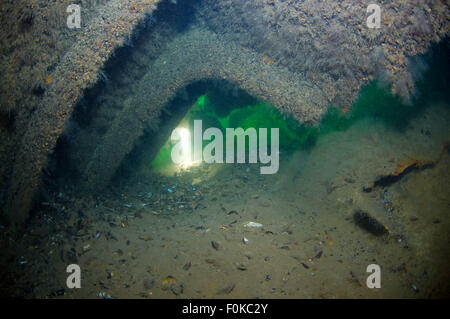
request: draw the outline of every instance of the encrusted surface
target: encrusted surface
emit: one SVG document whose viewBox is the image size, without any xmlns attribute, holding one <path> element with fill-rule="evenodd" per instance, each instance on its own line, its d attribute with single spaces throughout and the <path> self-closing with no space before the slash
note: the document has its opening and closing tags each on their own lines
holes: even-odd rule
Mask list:
<svg viewBox="0 0 450 319">
<path fill-rule="evenodd" d="M 94 134 L 95 146 L 85 156 L 84 176 L 90 189 L 98 189 L 107 184 L 113 173 L 145 128 L 157 119 L 163 106 L 180 89 L 192 82 L 206 78 L 221 78 L 239 86 L 255 96 L 269 101 L 285 112 L 304 122 L 317 123 L 330 104 L 346 108 L 353 102 L 361 86 L 376 77 L 384 78 L 391 86 L 393 91 L 408 99 L 414 91 L 413 78 L 420 68 L 408 61 L 407 56 L 424 53 L 431 42 L 440 40 L 449 30 L 449 7 L 444 1 L 387 1 L 382 4 L 382 26 L 379 30 L 366 28 L 367 3 L 350 1 L 294 1 L 260 0 L 254 1 L 222 0 L 218 1 L 197 1 L 198 13 L 188 29 L 160 42 L 165 45 L 149 61 L 145 75 L 134 84 L 119 111 L 112 115 L 103 133 Z M 21 222 L 26 216 L 40 182 L 42 169 L 85 89 L 97 82 L 99 71 L 117 47 L 122 46 L 146 14 L 155 10 L 158 0 L 99 1 L 79 32 L 68 31 L 60 17 L 69 2 L 63 0 L 59 6 L 48 7 L 40 1 L 9 2 L 2 8 L 1 20 L 7 32 L 2 33 L 2 45 L 0 107 L 1 119 L 0 141 L 2 189 L 8 188 L 8 213 L 17 222 Z M 59 20 L 39 37 L 39 27 L 54 20 L 59 16 Z M 13 31 L 16 19 L 20 20 L 16 36 Z M 179 0 L 177 5 L 181 6 L 188 2 Z"/>
</svg>

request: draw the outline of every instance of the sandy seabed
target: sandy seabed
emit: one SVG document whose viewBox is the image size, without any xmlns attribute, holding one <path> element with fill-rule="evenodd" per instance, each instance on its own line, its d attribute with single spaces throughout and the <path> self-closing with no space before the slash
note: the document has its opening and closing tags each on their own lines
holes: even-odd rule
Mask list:
<svg viewBox="0 0 450 319">
<path fill-rule="evenodd" d="M 63 191 L 41 206 L 41 210 L 33 219 L 25 236 L 12 245 L 21 256 L 8 275 L 16 280 L 10 290 L 12 295 L 43 298 L 147 298 L 392 298 L 449 297 L 449 181 L 449 157 L 448 146 L 450 114 L 447 107 L 434 106 L 424 110 L 402 133 L 377 120 L 361 120 L 344 132 L 335 132 L 321 137 L 312 150 L 280 155 L 280 171 L 274 175 L 260 175 L 260 164 L 204 164 L 173 176 L 153 175 L 125 182 L 95 199 L 81 198 L 69 190 Z M 413 161 L 430 162 L 434 165 L 407 170 L 398 180 L 367 192 L 362 189 L 381 176 L 392 174 Z M 362 209 L 385 226 L 389 233 L 377 237 L 355 223 L 354 212 Z M 67 289 L 66 284 L 66 266 L 73 262 L 81 266 L 82 289 Z M 366 285 L 368 264 L 378 264 L 381 268 L 381 289 L 369 289 Z M 243 227 L 249 221 L 262 224 L 262 228 Z"/>
</svg>

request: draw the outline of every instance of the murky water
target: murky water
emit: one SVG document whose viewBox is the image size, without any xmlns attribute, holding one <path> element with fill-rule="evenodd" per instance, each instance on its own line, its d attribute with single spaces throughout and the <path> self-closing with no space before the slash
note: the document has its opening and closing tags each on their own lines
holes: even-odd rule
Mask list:
<svg viewBox="0 0 450 319">
<path fill-rule="evenodd" d="M 196 16 L 189 10 L 175 11 L 176 1 L 164 3 L 154 20 L 142 27 L 135 43 L 120 50 L 104 69 L 103 81 L 86 91 L 48 160 L 30 217 L 17 237 L 6 223 L 0 230 L 4 257 L 2 261 L 2 283 L 4 295 L 31 298 L 432 298 L 449 296 L 450 162 L 450 114 L 448 94 L 448 39 L 431 47 L 423 57 L 415 78 L 416 94 L 408 101 L 392 93 L 390 83 L 381 76 L 365 83 L 350 105 L 343 105 L 351 90 L 327 106 L 302 72 L 291 71 L 304 58 L 297 56 L 288 62 L 285 50 L 266 43 L 246 43 L 251 34 L 222 33 L 215 18 L 209 17 L 206 3 L 198 9 L 204 15 Z M 69 289 L 66 285 L 68 264 L 78 264 L 82 273 L 82 289 Z M 320 72 L 336 78 L 336 84 L 347 75 L 323 71 L 327 66 L 316 61 Z M 240 139 L 229 136 L 230 129 L 243 138 L 244 147 L 227 145 Z M 292 101 L 302 100 L 314 93 L 304 108 L 292 106 Z M 164 8 L 178 15 L 163 23 Z M 6 208 L 7 189 L 0 191 L 0 205 Z M 184 158 L 177 162 L 174 158 L 177 147 Z M 255 132 L 253 139 L 235 128 Z M 261 167 L 277 168 L 264 175 Z M 202 127 L 198 132 L 195 123 L 202 120 Z M 201 23 L 213 19 L 209 28 Z M 174 135 L 176 128 L 186 129 Z"/>
</svg>

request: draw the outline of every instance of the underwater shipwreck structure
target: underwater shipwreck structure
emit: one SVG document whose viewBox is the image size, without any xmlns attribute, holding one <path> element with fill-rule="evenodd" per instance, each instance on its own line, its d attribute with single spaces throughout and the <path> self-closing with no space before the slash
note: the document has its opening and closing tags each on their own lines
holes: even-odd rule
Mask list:
<svg viewBox="0 0 450 319">
<path fill-rule="evenodd" d="M 1 6 L 0 117 L 0 181 L 2 218 L 20 226 L 26 219 L 38 194 L 44 172 L 52 171 L 50 156 L 61 139 L 69 141 L 67 160 L 76 169 L 80 184 L 85 190 L 99 191 L 108 184 L 124 158 L 132 151 L 137 140 L 148 130 L 158 135 L 161 115 L 167 103 L 190 85 L 204 81 L 224 81 L 256 98 L 267 101 L 300 122 L 316 125 L 330 106 L 349 109 L 362 86 L 377 78 L 391 86 L 392 92 L 407 100 L 414 95 L 414 80 L 422 70 L 415 56 L 425 53 L 431 44 L 441 41 L 450 31 L 450 10 L 446 1 L 382 1 L 381 28 L 370 28 L 366 25 L 368 1 L 196 0 L 139 0 L 79 1 L 65 0 L 54 2 L 21 0 L 3 2 Z M 79 4 L 82 9 L 81 28 L 69 29 L 66 24 L 68 4 Z"/>
</svg>

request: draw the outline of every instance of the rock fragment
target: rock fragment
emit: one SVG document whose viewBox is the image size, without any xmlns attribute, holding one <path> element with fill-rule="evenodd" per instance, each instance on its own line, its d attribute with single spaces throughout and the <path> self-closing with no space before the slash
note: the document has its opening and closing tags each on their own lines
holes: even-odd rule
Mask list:
<svg viewBox="0 0 450 319">
<path fill-rule="evenodd" d="M 369 232 L 376 236 L 381 236 L 385 234 L 390 233 L 389 232 L 388 228 L 373 217 L 368 213 L 362 210 L 356 210 L 353 216 L 356 225 Z"/>
</svg>

